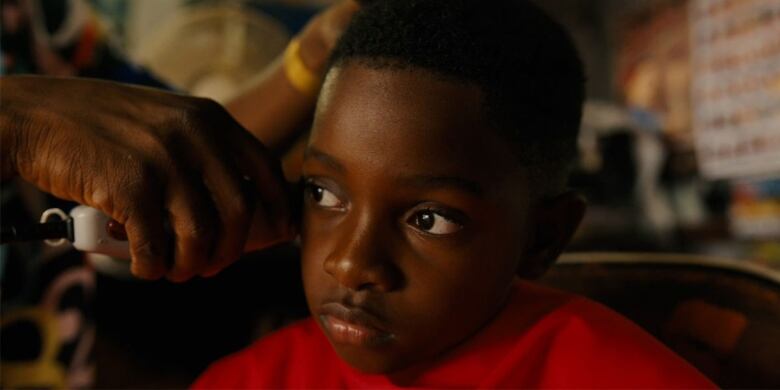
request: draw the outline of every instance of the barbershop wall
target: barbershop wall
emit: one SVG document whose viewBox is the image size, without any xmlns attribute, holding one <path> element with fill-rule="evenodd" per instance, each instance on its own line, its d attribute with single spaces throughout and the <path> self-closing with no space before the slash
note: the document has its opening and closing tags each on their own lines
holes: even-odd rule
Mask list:
<svg viewBox="0 0 780 390">
<path fill-rule="evenodd" d="M 538 1 L 572 31 L 588 69 L 589 87 L 581 140 L 581 163 L 573 182 L 591 195 L 592 209 L 574 247 L 585 250 L 616 250 L 668 251 L 727 256 L 778 267 L 780 250 L 780 193 L 780 150 L 777 139 L 780 132 L 780 87 L 780 56 L 776 37 L 780 34 L 779 3 L 771 1 L 704 1 Z"/>
</svg>

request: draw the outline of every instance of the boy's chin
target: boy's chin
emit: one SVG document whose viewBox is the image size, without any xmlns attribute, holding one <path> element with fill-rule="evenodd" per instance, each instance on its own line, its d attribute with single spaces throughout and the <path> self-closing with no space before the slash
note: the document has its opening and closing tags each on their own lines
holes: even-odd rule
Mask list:
<svg viewBox="0 0 780 390">
<path fill-rule="evenodd" d="M 400 372 L 409 367 L 413 362 L 400 356 L 396 356 L 390 348 L 372 349 L 360 348 L 348 346 L 333 346 L 341 359 L 358 371 L 365 374 L 388 375 Z"/>
</svg>

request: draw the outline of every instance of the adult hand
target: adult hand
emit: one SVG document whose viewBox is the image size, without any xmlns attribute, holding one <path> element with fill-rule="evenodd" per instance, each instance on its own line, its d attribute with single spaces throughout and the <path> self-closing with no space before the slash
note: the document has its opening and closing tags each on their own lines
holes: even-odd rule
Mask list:
<svg viewBox="0 0 780 390">
<path fill-rule="evenodd" d="M 295 88 L 285 74 L 284 63 L 281 59 L 271 64 L 268 69 L 263 70 L 262 77 L 255 78 L 246 89 L 226 103 L 226 108 L 238 122 L 250 131 L 278 156 L 283 157 L 285 172 L 292 182 L 299 176 L 305 142 L 305 131 L 309 128 L 316 101 L 316 96 L 302 92 Z M 312 18 L 298 35 L 300 43 L 300 59 L 313 75 L 323 78 L 327 60 L 333 48 L 355 13 L 361 7 L 356 0 L 342 0 L 332 5 Z"/>
<path fill-rule="evenodd" d="M 331 51 L 346 28 L 351 20 L 354 14 L 360 7 L 359 3 L 355 0 L 342 0 L 331 6 L 311 19 L 303 29 L 299 35 L 301 42 L 301 53 L 302 59 L 308 68 L 313 72 L 320 74 L 324 72 L 324 68 Z"/>
<path fill-rule="evenodd" d="M 222 107 L 210 100 L 96 80 L 35 77 L 0 77 L 1 98 L 0 125 L 2 132 L 2 178 L 15 175 L 54 195 L 99 209 L 125 226 L 131 249 L 133 274 L 141 278 L 156 279 L 165 276 L 172 281 L 184 281 L 196 275 L 213 275 L 239 257 L 246 250 L 260 249 L 292 238 L 293 232 L 286 189 L 278 163 L 258 140 L 240 126 Z"/>
</svg>

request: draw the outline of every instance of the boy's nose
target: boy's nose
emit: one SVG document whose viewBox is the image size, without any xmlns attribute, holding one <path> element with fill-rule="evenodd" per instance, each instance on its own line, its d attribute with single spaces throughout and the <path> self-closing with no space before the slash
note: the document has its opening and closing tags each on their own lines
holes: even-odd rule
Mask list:
<svg viewBox="0 0 780 390">
<path fill-rule="evenodd" d="M 356 291 L 368 289 L 372 289 L 382 292 L 392 291 L 399 287 L 402 278 L 401 273 L 388 251 L 384 250 L 386 243 L 382 240 L 388 240 L 387 236 L 382 234 L 376 227 L 372 228 L 357 226 L 353 229 L 344 229 L 343 240 L 336 245 L 337 249 L 332 252 L 323 263 L 324 270 L 338 281 L 343 286 Z"/>
</svg>

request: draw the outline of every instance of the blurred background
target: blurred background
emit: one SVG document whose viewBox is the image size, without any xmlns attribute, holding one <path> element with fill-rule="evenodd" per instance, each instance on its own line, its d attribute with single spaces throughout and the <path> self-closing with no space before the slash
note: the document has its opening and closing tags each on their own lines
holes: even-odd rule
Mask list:
<svg viewBox="0 0 780 390">
<path fill-rule="evenodd" d="M 590 253 L 688 254 L 704 262 L 745 265 L 754 278 L 772 281 L 776 294 L 780 270 L 780 0 L 538 0 L 538 4 L 569 29 L 582 55 L 588 75 L 588 93 L 580 139 L 580 159 L 570 185 L 586 195 L 591 207 L 569 250 Z M 293 246 L 247 256 L 216 278 L 176 286 L 166 282 L 149 283 L 132 280 L 121 265 L 61 249 L 29 244 L 0 247 L 0 266 L 2 309 L 2 388 L 184 387 L 210 362 L 289 320 L 306 316 Z M 213 0 L 2 0 L 1 75 L 30 73 L 101 78 L 180 91 L 227 101 L 274 59 L 310 17 L 333 1 Z M 46 207 L 66 205 L 18 181 L 2 186 L 2 217 L 4 221 L 34 221 Z M 697 366 L 710 375 L 718 368 Z M 780 305 L 777 294 L 766 305 Z"/>
</svg>

